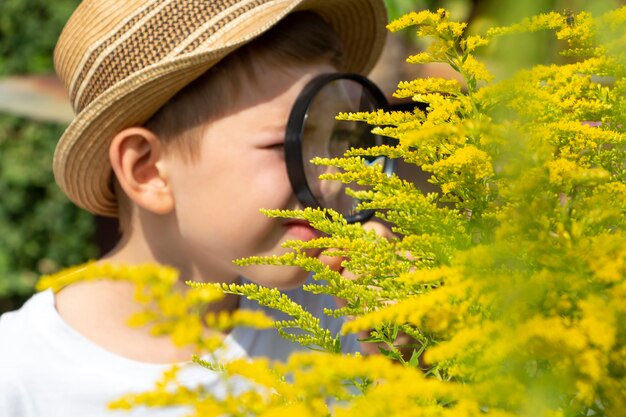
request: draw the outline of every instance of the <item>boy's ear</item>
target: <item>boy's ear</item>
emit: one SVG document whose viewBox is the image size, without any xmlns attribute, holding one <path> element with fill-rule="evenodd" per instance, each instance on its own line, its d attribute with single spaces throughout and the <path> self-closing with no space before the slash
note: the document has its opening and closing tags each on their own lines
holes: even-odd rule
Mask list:
<svg viewBox="0 0 626 417">
<path fill-rule="evenodd" d="M 109 148 L 109 159 L 114 172 L 120 185 L 130 200 L 139 206 L 151 212 L 158 214 L 166 214 L 172 211 L 174 207 L 174 201 L 168 179 L 163 168 L 163 146 L 159 139 L 153 132 L 141 127 L 133 127 L 122 130 L 115 136 Z"/>
</svg>

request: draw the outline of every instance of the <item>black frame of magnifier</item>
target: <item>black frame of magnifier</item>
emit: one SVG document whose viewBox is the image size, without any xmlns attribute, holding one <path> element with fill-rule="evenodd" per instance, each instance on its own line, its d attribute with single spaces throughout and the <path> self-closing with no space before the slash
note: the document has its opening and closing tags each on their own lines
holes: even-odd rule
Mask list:
<svg viewBox="0 0 626 417">
<path fill-rule="evenodd" d="M 362 85 L 371 95 L 376 109 L 388 110 L 389 105 L 382 91 L 370 80 L 362 75 L 351 73 L 331 73 L 317 76 L 307 83 L 296 100 L 291 110 L 286 129 L 284 151 L 289 181 L 298 200 L 306 207 L 323 208 L 312 192 L 306 179 L 304 164 L 311 162 L 303 161 L 301 138 L 303 138 L 304 128 L 309 109 L 314 99 L 322 88 L 331 82 L 342 79 L 352 80 Z M 374 210 L 363 210 L 345 218 L 350 223 L 368 221 L 375 212 Z M 389 176 L 395 171 L 395 160 L 384 157 L 383 171 Z M 381 136 L 381 144 L 389 143 L 387 138 Z"/>
</svg>

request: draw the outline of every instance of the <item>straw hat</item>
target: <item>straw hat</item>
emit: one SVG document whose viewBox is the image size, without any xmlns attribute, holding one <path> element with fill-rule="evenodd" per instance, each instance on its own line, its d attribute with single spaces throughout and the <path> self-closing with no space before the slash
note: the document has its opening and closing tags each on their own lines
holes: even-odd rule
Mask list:
<svg viewBox="0 0 626 417">
<path fill-rule="evenodd" d="M 65 26 L 55 49 L 55 66 L 68 91 L 76 116 L 57 144 L 53 164 L 54 175 L 59 186 L 76 204 L 96 214 L 117 217 L 117 204 L 110 186 L 111 170 L 108 159 L 108 147 L 115 134 L 127 127 L 143 124 L 164 104 L 186 85 L 206 71 L 229 53 L 266 31 L 290 12 L 304 10 L 315 11 L 334 28 L 343 44 L 346 61 L 345 71 L 366 73 L 372 68 L 381 51 L 385 36 L 386 12 L 383 0 L 83 0 Z"/>
</svg>

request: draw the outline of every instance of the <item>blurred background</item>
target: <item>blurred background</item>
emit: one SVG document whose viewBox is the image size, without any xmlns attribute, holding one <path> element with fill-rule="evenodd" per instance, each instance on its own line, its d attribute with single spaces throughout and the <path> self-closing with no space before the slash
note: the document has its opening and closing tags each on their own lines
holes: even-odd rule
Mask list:
<svg viewBox="0 0 626 417">
<path fill-rule="evenodd" d="M 57 140 L 72 117 L 72 111 L 58 79 L 53 75 L 52 52 L 61 28 L 80 0 L 1 0 L 0 5 L 0 313 L 17 308 L 32 294 L 34 285 L 40 275 L 95 258 L 110 248 L 117 238 L 117 226 L 114 220 L 96 217 L 73 206 L 55 185 L 51 170 L 52 155 Z M 451 19 L 469 21 L 469 31 L 479 33 L 494 25 L 511 23 L 523 17 L 543 12 L 571 10 L 575 13 L 590 8 L 604 10 L 624 4 L 621 0 L 386 0 L 391 19 L 413 10 L 447 8 Z M 455 77 L 445 65 L 434 64 L 418 66 L 404 64 L 405 57 L 418 51 L 426 45 L 415 39 L 411 31 L 389 35 L 383 58 L 371 75 L 393 102 L 391 95 L 398 81 L 431 76 Z M 513 48 L 495 44 L 492 49 L 514 51 L 504 56 L 493 53 L 489 59 L 494 64 L 513 61 L 527 65 L 556 61 L 558 49 L 548 33 L 529 34 Z M 419 173 L 411 172 L 409 167 L 401 167 L 402 175 L 419 179 Z"/>
</svg>

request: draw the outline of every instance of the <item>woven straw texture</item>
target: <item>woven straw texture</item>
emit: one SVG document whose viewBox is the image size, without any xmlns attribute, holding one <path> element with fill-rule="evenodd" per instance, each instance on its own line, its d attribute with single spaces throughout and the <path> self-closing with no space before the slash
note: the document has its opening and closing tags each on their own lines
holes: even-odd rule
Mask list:
<svg viewBox="0 0 626 417">
<path fill-rule="evenodd" d="M 55 66 L 69 93 L 76 116 L 59 141 L 54 156 L 53 169 L 57 183 L 71 200 L 94 214 L 117 216 L 117 205 L 110 184 L 111 169 L 108 160 L 108 147 L 115 134 L 127 127 L 141 125 L 175 94 L 231 52 L 266 31 L 291 11 L 314 10 L 333 27 L 342 41 L 346 58 L 345 71 L 367 73 L 378 58 L 384 42 L 386 17 L 383 0 L 83 0 L 66 25 L 55 48 Z"/>
</svg>

